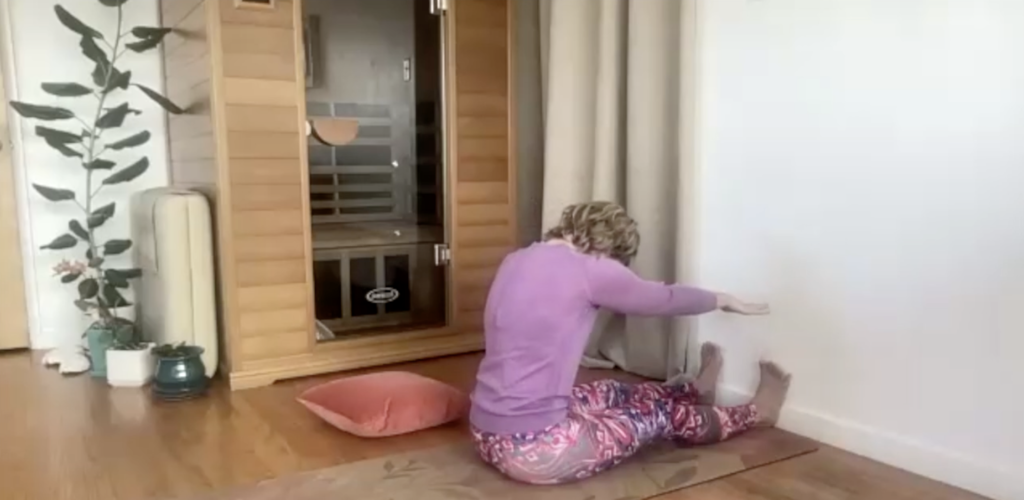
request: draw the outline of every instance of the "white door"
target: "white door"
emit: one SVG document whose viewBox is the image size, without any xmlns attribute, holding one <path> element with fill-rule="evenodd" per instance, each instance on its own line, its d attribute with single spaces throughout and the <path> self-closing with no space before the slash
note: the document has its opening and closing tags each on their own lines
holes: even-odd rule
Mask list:
<svg viewBox="0 0 1024 500">
<path fill-rule="evenodd" d="M 15 187 L 11 155 L 7 99 L 2 84 L 0 84 L 0 298 L 0 350 L 25 348 L 29 347 L 23 268 L 19 238 L 17 205 L 15 195 Z"/>
</svg>

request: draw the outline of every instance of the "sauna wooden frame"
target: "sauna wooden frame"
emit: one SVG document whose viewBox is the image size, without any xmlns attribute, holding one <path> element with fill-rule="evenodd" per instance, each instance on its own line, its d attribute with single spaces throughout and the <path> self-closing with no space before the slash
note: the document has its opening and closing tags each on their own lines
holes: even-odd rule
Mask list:
<svg viewBox="0 0 1024 500">
<path fill-rule="evenodd" d="M 274 8 L 239 8 L 234 0 L 161 0 L 162 26 L 174 28 L 163 49 L 168 95 L 189 112 L 168 119 L 171 183 L 202 192 L 213 202 L 216 234 L 222 367 L 234 389 L 257 387 L 285 379 L 482 350 L 483 309 L 487 291 L 500 262 L 515 247 L 517 231 L 514 117 L 514 0 L 449 0 L 446 14 L 445 79 L 448 238 L 450 249 L 447 326 L 378 335 L 363 335 L 322 343 L 315 341 L 309 173 L 306 133 L 302 0 L 275 0 Z"/>
</svg>

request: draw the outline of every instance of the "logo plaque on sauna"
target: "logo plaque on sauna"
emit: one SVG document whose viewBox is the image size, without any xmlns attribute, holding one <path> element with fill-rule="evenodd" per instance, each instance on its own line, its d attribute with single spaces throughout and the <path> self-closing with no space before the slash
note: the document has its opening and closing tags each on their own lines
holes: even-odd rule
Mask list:
<svg viewBox="0 0 1024 500">
<path fill-rule="evenodd" d="M 367 292 L 366 297 L 366 301 L 376 304 L 385 304 L 396 300 L 399 296 L 399 291 L 393 288 L 387 287 L 381 287 Z"/>
</svg>

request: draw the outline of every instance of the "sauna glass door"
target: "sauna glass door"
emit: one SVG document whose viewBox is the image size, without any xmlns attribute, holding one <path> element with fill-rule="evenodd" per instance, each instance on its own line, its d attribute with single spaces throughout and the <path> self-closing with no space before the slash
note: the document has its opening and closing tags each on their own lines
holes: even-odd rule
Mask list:
<svg viewBox="0 0 1024 500">
<path fill-rule="evenodd" d="M 442 17 L 433 12 L 432 0 L 304 0 L 304 36 L 311 210 L 315 304 L 319 340 L 341 339 L 355 335 L 404 331 L 442 326 L 447 322 L 448 293 L 442 100 Z"/>
</svg>

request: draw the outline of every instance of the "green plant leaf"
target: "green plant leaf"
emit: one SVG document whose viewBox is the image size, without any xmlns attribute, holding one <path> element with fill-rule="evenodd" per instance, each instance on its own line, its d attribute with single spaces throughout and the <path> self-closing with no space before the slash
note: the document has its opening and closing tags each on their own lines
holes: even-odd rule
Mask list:
<svg viewBox="0 0 1024 500">
<path fill-rule="evenodd" d="M 137 178 L 147 171 L 149 165 L 149 161 L 147 157 L 144 157 L 131 165 L 120 170 L 103 180 L 103 185 L 110 185 L 129 182 Z"/>
<path fill-rule="evenodd" d="M 151 137 L 151 133 L 148 131 L 143 131 L 107 145 L 108 148 L 114 150 L 121 150 L 142 145 L 148 142 Z"/>
<path fill-rule="evenodd" d="M 128 0 L 99 0 L 101 4 L 102 4 L 109 7 L 115 7 L 123 5 Z"/>
<path fill-rule="evenodd" d="M 79 43 L 80 48 L 85 56 L 99 67 L 103 68 L 101 71 L 105 77 L 106 68 L 110 66 L 110 59 L 106 53 L 96 42 L 94 38 L 82 36 Z M 102 81 L 96 85 L 102 87 Z"/>
<path fill-rule="evenodd" d="M 98 228 L 108 220 L 113 217 L 116 211 L 116 202 L 112 202 L 94 210 L 89 216 L 87 220 L 87 223 L 90 228 Z"/>
<path fill-rule="evenodd" d="M 61 283 L 65 284 L 69 284 L 74 282 L 81 277 L 81 273 L 69 273 L 61 276 Z"/>
<path fill-rule="evenodd" d="M 129 49 L 137 53 L 142 53 L 160 46 L 163 37 L 159 38 L 144 38 L 138 41 L 126 43 L 125 46 Z"/>
<path fill-rule="evenodd" d="M 72 148 L 68 145 L 60 142 L 51 138 L 47 138 L 43 140 L 46 144 L 66 157 L 73 158 L 79 158 L 83 157 L 83 153 Z"/>
<path fill-rule="evenodd" d="M 115 162 L 101 158 L 97 158 L 90 162 L 83 165 L 87 170 L 111 170 L 116 166 Z"/>
<path fill-rule="evenodd" d="M 134 86 L 138 88 L 151 99 L 158 104 L 169 113 L 174 114 L 183 114 L 185 110 L 176 105 L 168 99 L 155 91 L 149 88 L 139 84 L 134 84 Z"/>
<path fill-rule="evenodd" d="M 105 87 L 107 80 L 107 71 L 108 65 L 103 63 L 97 63 L 94 68 L 91 74 L 92 80 L 95 86 L 101 89 Z"/>
<path fill-rule="evenodd" d="M 92 89 L 83 85 L 76 83 L 70 82 L 68 83 L 42 83 L 41 86 L 42 90 L 52 95 L 60 97 L 78 97 L 92 94 Z"/>
<path fill-rule="evenodd" d="M 59 144 L 73 144 L 82 142 L 82 137 L 77 134 L 72 133 L 40 125 L 35 126 L 35 132 L 37 136 L 47 139 Z"/>
<path fill-rule="evenodd" d="M 119 255 L 131 248 L 132 244 L 131 240 L 109 240 L 104 245 L 104 255 L 108 256 L 111 255 Z"/>
<path fill-rule="evenodd" d="M 76 246 L 79 240 L 70 234 L 64 234 L 51 241 L 49 244 L 39 247 L 44 250 L 62 250 L 72 248 Z"/>
<path fill-rule="evenodd" d="M 75 199 L 75 193 L 70 190 L 53 188 L 37 184 L 33 184 L 34 189 L 41 195 L 48 200 L 54 202 L 66 201 Z"/>
<path fill-rule="evenodd" d="M 115 327 L 113 333 L 115 341 L 115 345 L 123 347 L 131 347 L 136 342 L 135 327 L 131 322 L 124 324 L 120 324 Z"/>
<path fill-rule="evenodd" d="M 78 220 L 72 219 L 68 224 L 70 232 L 83 241 L 88 241 L 89 237 L 88 231 L 84 228 Z"/>
<path fill-rule="evenodd" d="M 96 297 L 99 292 L 99 282 L 94 278 L 88 278 L 82 281 L 78 284 L 79 300 L 88 300 Z"/>
<path fill-rule="evenodd" d="M 50 121 L 70 119 L 75 117 L 74 113 L 67 109 L 51 106 L 41 105 L 37 105 L 16 101 L 11 101 L 11 106 L 21 117 Z"/>
<path fill-rule="evenodd" d="M 132 28 L 131 33 L 134 36 L 138 38 L 161 38 L 174 31 L 170 28 L 162 27 L 151 27 L 140 26 Z"/>
<path fill-rule="evenodd" d="M 89 267 L 95 269 L 99 268 L 105 261 L 106 260 L 100 257 L 95 257 L 97 258 L 90 258 L 88 264 Z"/>
<path fill-rule="evenodd" d="M 95 258 L 92 247 L 86 250 L 86 259 L 90 261 L 91 261 Z"/>
<path fill-rule="evenodd" d="M 115 68 L 111 68 L 111 73 L 109 81 L 104 90 L 106 92 L 110 92 L 116 89 L 126 90 L 129 87 L 132 75 L 131 71 L 121 72 Z"/>
<path fill-rule="evenodd" d="M 104 271 L 104 275 L 108 283 L 117 288 L 125 289 L 130 286 L 129 280 L 140 278 L 142 274 L 141 269 L 108 269 Z"/>
<path fill-rule="evenodd" d="M 115 274 L 113 276 L 110 272 L 110 269 L 103 272 L 107 282 L 107 283 L 116 288 L 125 289 L 129 288 L 130 285 L 127 279 L 124 278 Z"/>
<path fill-rule="evenodd" d="M 70 144 L 78 144 L 82 142 L 82 136 L 61 130 L 39 125 L 35 127 L 35 131 L 36 135 L 43 138 L 47 145 L 56 150 L 66 157 L 82 157 L 83 153 L 69 147 Z"/>
<path fill-rule="evenodd" d="M 85 24 L 65 9 L 60 5 L 55 5 L 54 9 L 60 22 L 69 29 L 84 37 L 95 38 L 103 38 L 101 33 Z"/>
<path fill-rule="evenodd" d="M 130 114 L 138 115 L 140 112 L 129 107 L 128 103 L 123 103 L 115 107 L 107 109 L 103 115 L 96 121 L 96 127 L 102 129 L 116 128 L 122 126 L 126 117 Z"/>
<path fill-rule="evenodd" d="M 123 308 L 131 305 L 131 303 L 124 298 L 118 290 L 117 288 L 109 284 L 104 285 L 100 299 L 107 307 L 114 308 Z"/>
<path fill-rule="evenodd" d="M 83 312 L 88 312 L 97 307 L 97 304 L 94 302 L 81 299 L 74 301 L 75 306 Z"/>
</svg>

